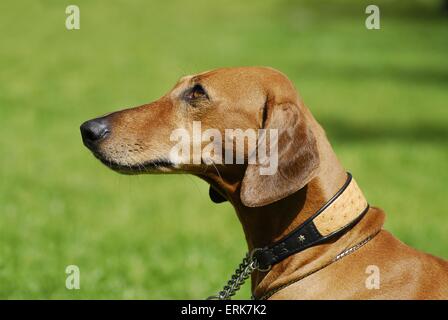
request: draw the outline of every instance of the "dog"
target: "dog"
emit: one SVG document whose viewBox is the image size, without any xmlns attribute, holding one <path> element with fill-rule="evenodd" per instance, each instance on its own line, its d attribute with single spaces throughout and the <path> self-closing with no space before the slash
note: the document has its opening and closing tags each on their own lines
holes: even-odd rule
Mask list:
<svg viewBox="0 0 448 320">
<path fill-rule="evenodd" d="M 257 299 L 448 299 L 448 261 L 410 248 L 382 228 L 385 217 L 383 210 L 368 205 L 355 181 L 349 182 L 347 173 L 337 158 L 323 130 L 300 98 L 293 84 L 283 73 L 268 67 L 223 68 L 183 77 L 176 84 L 173 89 L 156 101 L 141 106 L 112 113 L 83 123 L 81 129 L 83 142 L 101 162 L 117 172 L 126 174 L 155 173 L 187 173 L 195 175 L 210 184 L 209 194 L 213 202 L 230 201 L 234 208 L 243 227 L 249 251 L 264 247 L 275 261 L 268 269 L 256 268 L 251 275 L 253 297 Z M 173 131 L 180 128 L 194 135 L 192 125 L 199 121 L 202 128 L 218 130 L 224 136 L 225 130 L 239 128 L 243 130 L 274 129 L 277 135 L 277 170 L 275 174 L 260 175 L 260 163 L 216 163 L 204 160 L 190 162 L 192 154 L 182 158 L 173 156 L 172 150 L 176 143 L 171 139 Z M 299 251 L 297 243 L 285 249 L 285 241 L 299 227 L 312 220 L 314 233 L 325 240 Z M 306 241 L 305 235 L 300 234 L 297 241 Z M 245 150 L 244 158 L 250 157 Z M 324 235 L 334 234 L 330 239 Z M 272 244 L 282 244 L 274 248 Z"/>
</svg>

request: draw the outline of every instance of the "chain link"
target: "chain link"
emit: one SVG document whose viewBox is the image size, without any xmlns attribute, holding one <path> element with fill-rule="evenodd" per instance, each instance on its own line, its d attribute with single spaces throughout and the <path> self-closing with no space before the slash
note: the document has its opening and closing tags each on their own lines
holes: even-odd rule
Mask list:
<svg viewBox="0 0 448 320">
<path fill-rule="evenodd" d="M 257 270 L 257 263 L 255 259 L 251 253 L 247 253 L 238 267 L 235 271 L 231 278 L 224 287 L 222 291 L 221 291 L 216 295 L 208 297 L 207 300 L 230 300 L 245 282 L 249 277 L 256 268 Z"/>
<path fill-rule="evenodd" d="M 342 252 L 334 258 L 334 261 L 337 261 L 342 258 L 356 251 L 360 248 L 366 244 L 376 236 L 379 232 L 379 231 L 371 235 L 359 243 L 354 246 L 349 248 Z"/>
</svg>

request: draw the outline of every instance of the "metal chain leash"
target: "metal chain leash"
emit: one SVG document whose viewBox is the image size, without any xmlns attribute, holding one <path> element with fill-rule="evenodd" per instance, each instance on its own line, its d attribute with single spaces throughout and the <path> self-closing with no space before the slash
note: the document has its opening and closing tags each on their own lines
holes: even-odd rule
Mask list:
<svg viewBox="0 0 448 320">
<path fill-rule="evenodd" d="M 250 276 L 254 270 L 259 270 L 265 272 L 270 270 L 271 266 L 265 269 L 261 269 L 255 257 L 254 256 L 255 252 L 263 249 L 256 248 L 251 252 L 246 254 L 242 261 L 235 271 L 231 278 L 224 287 L 217 295 L 209 296 L 206 300 L 230 300 Z M 275 293 L 289 285 L 302 279 L 322 269 L 344 257 L 358 250 L 375 237 L 381 230 L 378 231 L 357 244 L 345 250 L 331 260 L 326 264 L 308 273 L 304 276 L 294 280 L 269 292 L 258 299 L 263 300 L 268 298 Z M 251 299 L 256 299 L 253 295 Z"/>
<path fill-rule="evenodd" d="M 359 243 L 352 247 L 342 252 L 338 255 L 335 257 L 334 261 L 337 261 L 345 256 L 350 254 L 356 251 L 367 243 L 376 236 L 379 232 L 379 231 L 371 235 Z"/>
<path fill-rule="evenodd" d="M 208 297 L 207 300 L 230 300 L 245 282 L 249 277 L 253 271 L 257 269 L 257 263 L 255 259 L 251 253 L 247 253 L 238 267 L 235 271 L 231 278 L 224 287 L 222 291 L 221 291 L 216 295 Z"/>
</svg>

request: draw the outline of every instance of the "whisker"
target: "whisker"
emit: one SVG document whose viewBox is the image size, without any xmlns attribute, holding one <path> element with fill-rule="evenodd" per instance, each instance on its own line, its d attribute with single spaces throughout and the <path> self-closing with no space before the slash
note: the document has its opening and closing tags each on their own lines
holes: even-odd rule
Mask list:
<svg viewBox="0 0 448 320">
<path fill-rule="evenodd" d="M 212 159 L 210 160 L 212 165 L 215 169 L 217 173 L 221 180 L 223 180 L 223 179 L 220 173 L 213 160 Z"/>
</svg>

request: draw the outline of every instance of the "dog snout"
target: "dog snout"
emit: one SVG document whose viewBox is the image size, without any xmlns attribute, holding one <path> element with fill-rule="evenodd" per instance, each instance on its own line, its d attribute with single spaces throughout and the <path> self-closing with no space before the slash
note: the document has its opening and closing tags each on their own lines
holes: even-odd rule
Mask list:
<svg viewBox="0 0 448 320">
<path fill-rule="evenodd" d="M 95 148 L 99 142 L 105 139 L 109 135 L 110 131 L 110 126 L 108 122 L 105 118 L 98 118 L 96 119 L 90 120 L 83 123 L 80 127 L 82 138 L 85 145 L 91 150 Z"/>
</svg>

